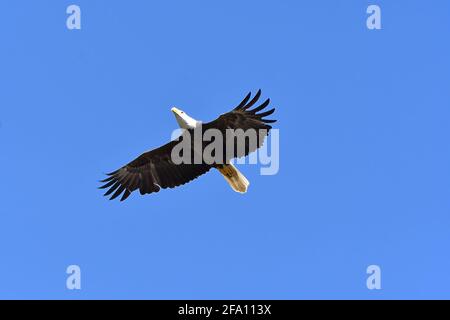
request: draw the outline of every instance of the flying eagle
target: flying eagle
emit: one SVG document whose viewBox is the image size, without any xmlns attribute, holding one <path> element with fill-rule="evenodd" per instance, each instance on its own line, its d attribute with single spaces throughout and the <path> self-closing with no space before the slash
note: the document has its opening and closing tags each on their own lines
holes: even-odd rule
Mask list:
<svg viewBox="0 0 450 320">
<path fill-rule="evenodd" d="M 161 189 L 172 188 L 185 184 L 208 172 L 212 168 L 218 169 L 235 192 L 245 193 L 249 185 L 248 181 L 244 176 L 230 161 L 233 158 L 245 156 L 261 147 L 271 127 L 269 123 L 277 122 L 274 120 L 262 119 L 274 113 L 275 108 L 262 112 L 270 103 L 270 98 L 257 107 L 250 110 L 258 101 L 261 95 L 261 89 L 255 95 L 251 100 L 251 92 L 231 111 L 221 115 L 215 120 L 207 123 L 203 123 L 194 119 L 175 107 L 171 109 L 179 125 L 185 131 L 179 138 L 153 150 L 144 153 L 123 167 L 113 172 L 109 173 L 107 178 L 100 182 L 104 183 L 99 189 L 108 189 L 104 196 L 112 195 L 109 200 L 115 199 L 122 194 L 121 201 L 127 199 L 131 193 L 139 189 L 141 195 L 157 192 Z M 245 140 L 245 148 L 233 148 L 233 152 L 225 157 L 224 161 L 220 163 L 206 163 L 206 161 L 175 164 L 171 156 L 174 149 L 186 135 L 192 135 L 195 129 L 200 127 L 203 133 L 209 129 L 217 129 L 226 137 L 223 141 L 224 150 L 228 139 L 239 139 L 235 136 L 225 136 L 228 129 L 245 131 L 251 128 L 258 133 L 256 144 Z M 203 143 L 202 147 L 204 148 L 209 144 Z"/>
</svg>

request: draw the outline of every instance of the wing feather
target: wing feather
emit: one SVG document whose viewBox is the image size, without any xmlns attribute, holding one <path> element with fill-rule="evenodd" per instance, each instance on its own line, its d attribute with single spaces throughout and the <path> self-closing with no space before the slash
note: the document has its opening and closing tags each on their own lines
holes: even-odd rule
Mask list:
<svg viewBox="0 0 450 320">
<path fill-rule="evenodd" d="M 121 201 L 127 199 L 133 191 L 139 189 L 141 194 L 148 194 L 157 192 L 162 188 L 173 188 L 182 185 L 195 179 L 210 170 L 211 166 L 204 164 L 183 164 L 177 165 L 172 162 L 171 157 L 172 148 L 179 142 L 174 140 L 158 148 L 145 153 L 140 156 L 118 170 L 111 172 L 107 178 L 100 182 L 106 183 L 99 188 L 104 189 L 108 189 L 104 195 L 107 196 L 111 195 L 110 201 L 122 195 Z"/>
<path fill-rule="evenodd" d="M 275 112 L 275 108 L 262 112 L 270 103 L 270 99 L 265 100 L 262 104 L 252 109 L 249 109 L 254 106 L 261 96 L 261 90 L 258 90 L 254 97 L 250 101 L 250 95 L 247 95 L 241 103 L 231 111 L 220 116 L 216 120 L 203 124 L 203 129 L 206 130 L 213 128 L 218 129 L 225 135 L 227 129 L 231 129 L 236 130 L 241 129 L 245 132 L 249 130 L 256 130 L 257 144 L 251 143 L 246 139 L 245 142 L 245 152 L 238 152 L 236 146 L 240 137 L 226 137 L 229 139 L 235 139 L 234 143 L 235 149 L 234 153 L 225 160 L 228 161 L 232 158 L 245 156 L 255 151 L 263 145 L 265 138 L 268 134 L 270 129 L 273 128 L 267 123 L 273 123 L 277 120 L 265 119 L 262 118 L 268 116 Z M 226 151 L 224 147 L 224 154 L 230 155 Z M 239 132 L 235 131 L 235 135 Z"/>
</svg>

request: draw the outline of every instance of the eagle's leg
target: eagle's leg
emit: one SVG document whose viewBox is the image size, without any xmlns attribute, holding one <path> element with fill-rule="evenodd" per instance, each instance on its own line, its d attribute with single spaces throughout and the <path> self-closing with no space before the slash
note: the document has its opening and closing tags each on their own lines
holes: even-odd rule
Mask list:
<svg viewBox="0 0 450 320">
<path fill-rule="evenodd" d="M 243 174 L 232 164 L 226 164 L 224 165 L 220 165 L 216 167 L 226 180 L 234 191 L 241 193 L 246 193 L 249 185 L 250 184 L 249 182 Z"/>
</svg>

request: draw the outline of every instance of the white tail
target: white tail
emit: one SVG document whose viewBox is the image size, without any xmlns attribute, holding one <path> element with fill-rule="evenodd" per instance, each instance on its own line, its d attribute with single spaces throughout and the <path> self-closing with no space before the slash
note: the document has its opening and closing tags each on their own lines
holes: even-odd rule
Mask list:
<svg viewBox="0 0 450 320">
<path fill-rule="evenodd" d="M 234 191 L 241 193 L 245 193 L 247 190 L 250 183 L 249 182 L 243 174 L 232 164 L 228 164 L 218 169 L 225 179 L 229 184 Z"/>
</svg>

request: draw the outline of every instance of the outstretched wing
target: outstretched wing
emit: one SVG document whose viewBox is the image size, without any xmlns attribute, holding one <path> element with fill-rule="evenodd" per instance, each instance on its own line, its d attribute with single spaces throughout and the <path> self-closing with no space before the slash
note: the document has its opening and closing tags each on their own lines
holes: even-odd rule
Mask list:
<svg viewBox="0 0 450 320">
<path fill-rule="evenodd" d="M 275 111 L 275 108 L 265 111 L 264 110 L 270 103 L 270 99 L 265 100 L 262 104 L 250 110 L 258 101 L 261 95 L 261 91 L 260 89 L 250 101 L 251 95 L 250 91 L 240 104 L 231 111 L 220 116 L 216 120 L 203 124 L 203 129 L 205 130 L 214 128 L 220 130 L 226 139 L 234 139 L 234 152 L 230 157 L 229 153 L 224 150 L 224 154 L 228 154 L 227 161 L 231 158 L 246 156 L 250 153 L 255 151 L 263 145 L 265 137 L 268 135 L 269 131 L 272 127 L 268 124 L 276 122 L 276 120 L 264 119 Z M 252 143 L 246 137 L 245 142 L 245 148 L 240 149 L 237 147 L 239 142 L 239 130 L 240 128 L 243 132 L 254 131 L 256 134 L 256 142 Z M 227 137 L 226 132 L 227 129 L 231 129 L 235 131 L 236 135 Z"/>
<path fill-rule="evenodd" d="M 162 188 L 173 188 L 191 181 L 210 170 L 211 166 L 204 164 L 173 164 L 171 157 L 172 149 L 176 146 L 179 141 L 174 140 L 158 148 L 145 153 L 121 168 L 111 173 L 107 174 L 109 177 L 101 181 L 104 185 L 99 188 L 109 190 L 103 195 L 108 196 L 112 194 L 110 200 L 114 199 L 122 194 L 121 201 L 127 199 L 132 192 L 138 189 L 142 195 L 157 192 Z"/>
</svg>

